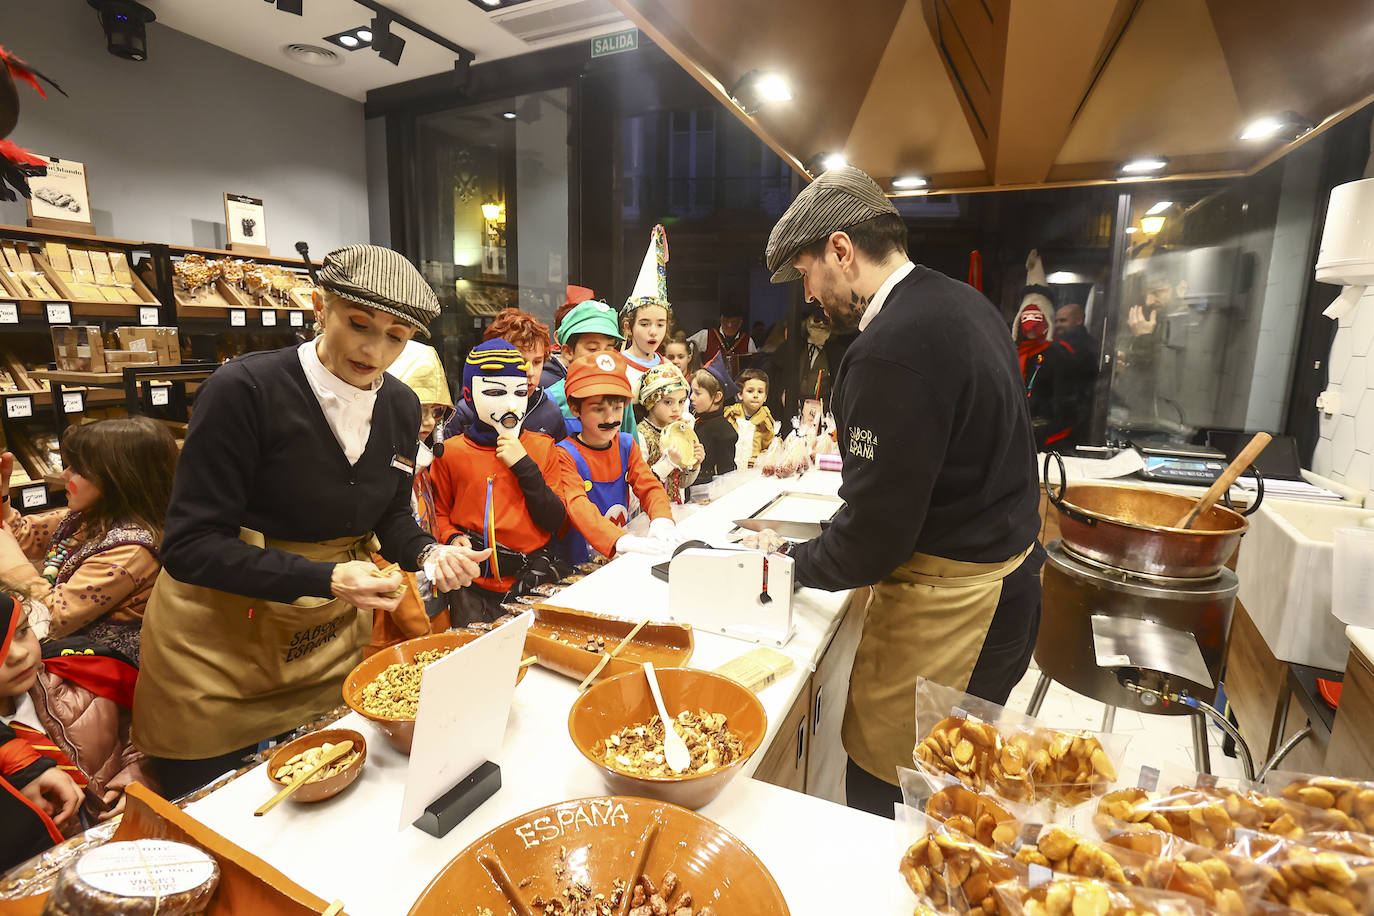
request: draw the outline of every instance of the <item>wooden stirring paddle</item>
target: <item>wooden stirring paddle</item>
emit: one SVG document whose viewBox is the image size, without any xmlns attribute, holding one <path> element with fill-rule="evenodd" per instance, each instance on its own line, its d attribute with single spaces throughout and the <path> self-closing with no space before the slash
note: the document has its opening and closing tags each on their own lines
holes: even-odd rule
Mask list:
<svg viewBox="0 0 1374 916">
<path fill-rule="evenodd" d="M 1212 507 L 1214 503 L 1224 495 L 1239 476 L 1245 471 L 1272 440 L 1271 434 L 1258 432 L 1201 497 L 1179 521 L 1174 527 L 1184 529 L 1190 529 L 1197 519 Z"/>
<path fill-rule="evenodd" d="M 319 762 L 309 769 L 298 779 L 284 788 L 254 812 L 254 816 L 262 816 L 310 781 L 316 773 L 332 764 L 353 750 L 353 744 L 351 740 L 345 740 L 333 746 L 330 751 L 322 756 Z"/>
</svg>

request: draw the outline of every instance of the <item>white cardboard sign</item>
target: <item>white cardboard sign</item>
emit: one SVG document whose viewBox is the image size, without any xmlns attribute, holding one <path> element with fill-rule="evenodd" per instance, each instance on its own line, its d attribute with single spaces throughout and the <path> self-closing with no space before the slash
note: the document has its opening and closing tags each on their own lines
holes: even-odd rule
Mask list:
<svg viewBox="0 0 1374 916">
<path fill-rule="evenodd" d="M 534 617 L 531 610 L 423 669 L 414 738 L 408 765 L 399 829 L 411 826 L 431 804 L 488 759 L 495 763 L 503 743 L 525 637 Z M 482 702 L 469 702 L 472 697 L 482 697 Z"/>
</svg>

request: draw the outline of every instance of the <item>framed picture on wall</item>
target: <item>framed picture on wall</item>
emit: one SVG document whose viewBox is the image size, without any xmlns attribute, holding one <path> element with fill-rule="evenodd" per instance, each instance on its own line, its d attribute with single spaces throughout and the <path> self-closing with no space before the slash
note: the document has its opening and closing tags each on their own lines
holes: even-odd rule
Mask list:
<svg viewBox="0 0 1374 916">
<path fill-rule="evenodd" d="M 271 254 L 266 235 L 264 200 L 258 198 L 225 192 L 224 196 L 227 242 L 226 248 L 232 251 L 267 256 Z"/>
<path fill-rule="evenodd" d="M 94 235 L 95 230 L 91 213 L 87 178 L 84 164 L 77 161 L 39 155 L 47 164 L 47 175 L 29 180 L 32 196 L 28 201 L 28 226 L 35 228 L 56 229 Z"/>
</svg>

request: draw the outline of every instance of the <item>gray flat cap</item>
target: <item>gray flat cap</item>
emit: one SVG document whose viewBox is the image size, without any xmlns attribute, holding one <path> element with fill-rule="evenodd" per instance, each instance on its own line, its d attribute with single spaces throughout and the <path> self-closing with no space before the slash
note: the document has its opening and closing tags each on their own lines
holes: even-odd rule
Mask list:
<svg viewBox="0 0 1374 916">
<path fill-rule="evenodd" d="M 781 283 L 799 279 L 801 275 L 791 263 L 807 245 L 866 220 L 885 214 L 898 214 L 896 208 L 879 187 L 866 173 L 851 165 L 826 171 L 800 193 L 772 230 L 766 248 L 766 265 L 772 272 L 771 283 Z"/>
<path fill-rule="evenodd" d="M 330 293 L 371 308 L 391 314 L 413 324 L 421 335 L 428 337 L 428 324 L 440 313 L 440 304 L 433 290 L 414 266 L 404 256 L 390 249 L 369 245 L 351 245 L 332 251 L 326 255 L 317 273 L 320 284 Z"/>
</svg>

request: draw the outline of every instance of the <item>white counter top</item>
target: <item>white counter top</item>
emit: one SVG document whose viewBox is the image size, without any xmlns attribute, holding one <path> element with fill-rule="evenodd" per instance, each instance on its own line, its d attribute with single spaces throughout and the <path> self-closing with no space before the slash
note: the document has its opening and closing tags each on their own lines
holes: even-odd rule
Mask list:
<svg viewBox="0 0 1374 916">
<path fill-rule="evenodd" d="M 1374 628 L 1347 626 L 1346 633 L 1351 645 L 1352 650 L 1361 652 L 1370 663 L 1374 665 Z"/>
<path fill-rule="evenodd" d="M 275 789 L 260 767 L 189 807 L 187 812 L 325 899 L 341 899 L 352 916 L 404 914 L 442 867 L 478 836 L 516 815 L 566 799 L 606 794 L 596 769 L 581 757 L 568 737 L 565 718 L 576 695 L 576 682 L 535 667 L 516 690 L 501 757 L 503 788 L 442 840 L 398 823 L 407 758 L 392 749 L 367 721 L 352 713 L 339 722 L 368 736 L 368 760 L 360 779 L 338 799 L 314 805 L 286 803 L 265 817 L 254 818 L 251 811 Z M 902 850 L 890 821 L 749 779 L 762 755 L 761 751 L 719 798 L 700 812 L 734 833 L 764 861 L 797 916 L 891 912 L 893 876 Z M 837 624 L 846 595 L 800 590 L 794 601 L 797 633 L 784 649 L 797 667 L 759 694 L 769 716 L 768 746 L 781 716 L 798 696 Z M 667 587 L 648 572 L 654 560 L 626 555 L 557 595 L 557 604 L 637 618 L 657 608 L 656 619 L 666 619 Z M 722 536 L 732 520 L 754 511 L 783 489 L 834 494 L 840 475 L 815 471 L 785 482 L 759 477 L 681 522 L 682 536 L 710 540 Z M 692 666 L 710 669 L 753 648 L 750 643 L 697 631 Z"/>
</svg>

